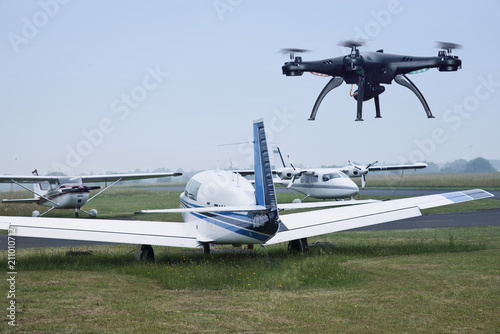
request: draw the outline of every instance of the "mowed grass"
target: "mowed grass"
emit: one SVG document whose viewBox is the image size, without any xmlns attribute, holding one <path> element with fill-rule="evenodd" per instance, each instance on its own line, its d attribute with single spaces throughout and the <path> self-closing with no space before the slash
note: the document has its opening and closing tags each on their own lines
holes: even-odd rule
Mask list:
<svg viewBox="0 0 500 334">
<path fill-rule="evenodd" d="M 407 188 L 428 188 L 433 189 L 437 188 L 456 189 L 465 189 L 480 188 L 485 190 L 492 189 L 500 189 L 500 172 L 490 173 L 449 173 L 423 174 L 425 173 L 412 174 L 412 172 L 406 172 L 401 178 L 401 174 L 382 174 L 375 172 L 371 172 L 366 177 L 368 187 L 375 188 L 385 188 L 383 187 L 394 188 L 398 187 Z M 359 187 L 361 184 L 361 178 L 351 178 Z"/>
<path fill-rule="evenodd" d="M 310 239 L 311 251 L 307 254 L 288 255 L 285 244 L 262 249 L 246 250 L 220 247 L 207 257 L 196 251 L 156 246 L 156 263 L 140 263 L 134 260 L 135 247 L 119 245 L 86 247 L 94 251 L 94 256 L 65 256 L 66 249 L 19 249 L 16 253 L 17 266 L 16 297 L 16 332 L 74 332 L 97 333 L 107 332 L 222 333 L 358 333 L 362 332 L 379 333 L 496 333 L 500 325 L 498 314 L 500 295 L 500 227 L 480 227 L 476 228 L 354 232 L 337 233 Z M 5 320 L 1 330 L 10 329 Z M 4 280 L 3 288 L 6 292 L 9 288 Z M 2 259 L 6 264 L 6 254 Z"/>
</svg>

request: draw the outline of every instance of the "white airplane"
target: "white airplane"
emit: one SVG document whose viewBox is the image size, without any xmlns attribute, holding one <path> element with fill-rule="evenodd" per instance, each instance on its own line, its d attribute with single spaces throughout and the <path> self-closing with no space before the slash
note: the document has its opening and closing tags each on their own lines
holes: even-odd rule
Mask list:
<svg viewBox="0 0 500 334">
<path fill-rule="evenodd" d="M 255 189 L 250 181 L 238 174 L 230 171 L 204 171 L 193 176 L 180 196 L 181 209 L 145 210 L 141 213 L 164 212 L 183 212 L 183 222 L 118 220 L 30 217 L 12 217 L 0 216 L 0 229 L 8 230 L 11 235 L 18 236 L 83 240 L 135 244 L 141 245 L 138 249 L 138 258 L 143 259 L 154 259 L 152 245 L 171 246 L 203 249 L 204 253 L 210 253 L 210 244 L 255 244 L 268 245 L 289 241 L 289 250 L 307 250 L 307 238 L 314 236 L 419 216 L 422 209 L 490 197 L 494 195 L 482 190 L 469 190 L 387 201 L 368 201 L 369 203 L 358 201 L 277 204 L 263 121 L 254 121 L 254 161 Z M 280 215 L 279 210 L 292 208 L 334 205 L 361 204 L 321 209 L 313 211 Z"/>
<path fill-rule="evenodd" d="M 35 197 L 26 199 L 3 199 L 1 203 L 35 203 L 41 205 L 51 207 L 41 214 L 38 210 L 33 211 L 32 216 L 37 217 L 42 216 L 54 209 L 74 209 L 76 218 L 78 216 L 78 210 L 82 211 L 93 217 L 97 217 L 97 210 L 93 209 L 88 212 L 80 208 L 112 186 L 121 181 L 154 178 L 158 178 L 172 176 L 179 176 L 183 173 L 143 173 L 121 174 L 101 175 L 79 176 L 68 177 L 64 176 L 39 176 L 37 170 L 33 170 L 32 176 L 16 176 L 6 175 L 0 176 L 0 183 L 13 183 L 24 189 L 33 193 Z M 88 186 L 83 183 L 98 183 L 105 182 L 106 186 L 100 191 L 90 198 L 90 191 L 100 189 L 100 186 Z M 33 190 L 23 185 L 23 183 L 33 183 Z M 107 182 L 114 182 L 108 186 Z"/>
<path fill-rule="evenodd" d="M 353 165 L 349 160 L 350 165 L 338 168 L 317 168 L 305 169 L 297 168 L 289 161 L 289 167 L 286 166 L 278 146 L 276 147 L 275 154 L 279 154 L 283 167 L 276 170 L 275 172 L 279 177 L 276 182 L 306 195 L 301 201 L 309 197 L 324 199 L 333 199 L 352 198 L 359 193 L 359 188 L 349 177 L 362 177 L 362 190 L 365 186 L 366 174 L 370 171 L 419 169 L 427 167 L 426 163 L 418 163 L 405 165 L 373 166 L 376 162 L 363 166 Z"/>
</svg>

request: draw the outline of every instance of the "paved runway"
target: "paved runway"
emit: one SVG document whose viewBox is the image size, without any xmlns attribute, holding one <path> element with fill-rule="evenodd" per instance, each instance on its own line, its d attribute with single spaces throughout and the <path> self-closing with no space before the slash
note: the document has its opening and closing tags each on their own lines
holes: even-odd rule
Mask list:
<svg viewBox="0 0 500 334">
<path fill-rule="evenodd" d="M 398 221 L 375 225 L 363 228 L 353 230 L 353 231 L 364 230 L 386 230 L 407 229 L 430 228 L 472 227 L 477 226 L 500 226 L 500 209 L 491 209 L 471 212 L 436 214 L 427 215 Z M 60 247 L 75 247 L 89 245 L 103 245 L 107 243 L 67 240 L 51 239 L 16 237 L 16 249 L 27 248 Z M 7 250 L 7 235 L 0 235 L 0 250 Z"/>
</svg>

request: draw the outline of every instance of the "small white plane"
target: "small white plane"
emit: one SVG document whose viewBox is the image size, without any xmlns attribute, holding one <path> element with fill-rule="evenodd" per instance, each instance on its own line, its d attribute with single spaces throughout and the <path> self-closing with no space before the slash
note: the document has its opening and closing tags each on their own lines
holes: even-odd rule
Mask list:
<svg viewBox="0 0 500 334">
<path fill-rule="evenodd" d="M 335 199 L 352 198 L 359 193 L 359 188 L 349 177 L 362 177 L 362 190 L 365 187 L 366 175 L 369 171 L 377 171 L 398 170 L 419 169 L 427 167 L 427 163 L 418 163 L 402 165 L 374 166 L 377 161 L 366 166 L 353 165 L 349 160 L 350 165 L 338 168 L 311 168 L 305 169 L 297 168 L 289 161 L 289 167 L 286 166 L 278 146 L 273 152 L 278 155 L 281 160 L 283 167 L 276 170 L 275 173 L 280 177 L 275 181 L 286 187 L 306 195 L 301 201 L 309 197 L 324 199 Z"/>
<path fill-rule="evenodd" d="M 198 248 L 202 248 L 205 253 L 210 253 L 210 244 L 254 244 L 269 245 L 288 241 L 289 250 L 306 250 L 308 237 L 409 218 L 421 215 L 420 209 L 428 208 L 490 197 L 494 195 L 482 190 L 476 189 L 387 201 L 339 201 L 281 204 L 277 203 L 263 121 L 254 121 L 254 165 L 255 185 L 237 173 L 218 170 L 201 172 L 193 176 L 180 196 L 181 209 L 145 210 L 141 213 L 157 213 L 182 212 L 184 222 L 118 220 L 30 217 L 16 217 L 0 216 L 0 229 L 9 230 L 10 235 L 32 237 L 70 239 L 135 244 L 141 245 L 138 249 L 138 259 L 154 259 L 152 245 Z M 344 205 L 320 210 L 280 215 L 279 210 L 303 207 L 335 206 Z"/>
<path fill-rule="evenodd" d="M 182 175 L 182 173 L 137 173 L 121 174 L 78 176 L 69 177 L 65 176 L 39 176 L 37 170 L 35 169 L 32 176 L 16 176 L 6 175 L 0 176 L 0 183 L 12 183 L 34 194 L 34 198 L 22 199 L 3 199 L 1 203 L 33 203 L 51 208 L 42 213 L 37 210 L 32 212 L 32 217 L 37 217 L 42 216 L 54 209 L 74 209 L 76 218 L 79 210 L 93 217 L 97 217 L 97 210 L 93 209 L 88 212 L 82 209 L 81 207 L 117 183 L 122 181 L 153 178 L 157 178 Z M 106 183 L 105 187 L 90 198 L 90 191 L 100 189 L 100 186 L 88 186 L 83 183 Z M 33 190 L 23 185 L 23 183 L 33 183 Z M 113 182 L 109 186 L 107 182 Z"/>
</svg>

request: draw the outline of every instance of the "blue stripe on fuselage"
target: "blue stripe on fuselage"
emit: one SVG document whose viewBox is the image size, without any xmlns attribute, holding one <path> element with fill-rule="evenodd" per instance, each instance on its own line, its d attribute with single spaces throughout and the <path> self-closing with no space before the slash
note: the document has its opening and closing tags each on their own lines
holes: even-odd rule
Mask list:
<svg viewBox="0 0 500 334">
<path fill-rule="evenodd" d="M 200 219 L 204 220 L 222 228 L 237 234 L 251 238 L 255 239 L 261 242 L 265 242 L 273 236 L 271 235 L 250 229 L 253 224 L 252 220 L 246 215 L 234 213 L 235 212 L 221 213 L 205 213 L 191 212 L 191 214 Z M 181 201 L 184 207 L 188 208 L 191 207 L 203 207 L 192 204 L 189 204 L 184 201 Z"/>
</svg>

